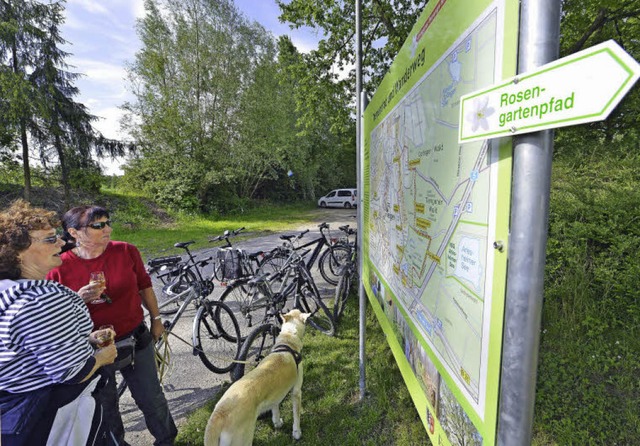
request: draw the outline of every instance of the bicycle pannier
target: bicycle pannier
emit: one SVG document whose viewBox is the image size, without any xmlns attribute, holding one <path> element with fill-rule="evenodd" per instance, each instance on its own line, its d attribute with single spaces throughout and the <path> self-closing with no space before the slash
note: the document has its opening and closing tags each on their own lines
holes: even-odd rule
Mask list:
<svg viewBox="0 0 640 446">
<path fill-rule="evenodd" d="M 221 261 L 220 264 L 221 264 L 223 280 L 232 280 L 241 277 L 242 273 L 241 269 L 240 258 L 241 252 L 237 249 L 222 249 L 217 253 Z"/>
</svg>

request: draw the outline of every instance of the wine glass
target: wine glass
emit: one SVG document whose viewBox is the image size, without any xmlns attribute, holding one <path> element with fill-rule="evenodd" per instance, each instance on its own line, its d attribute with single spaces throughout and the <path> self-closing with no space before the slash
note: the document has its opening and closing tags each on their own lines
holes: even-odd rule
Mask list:
<svg viewBox="0 0 640 446">
<path fill-rule="evenodd" d="M 101 286 L 106 288 L 106 279 L 103 271 L 95 271 L 90 273 L 90 284 L 97 284 Z M 93 304 L 98 304 L 106 302 L 111 304 L 111 299 L 103 292 L 99 299 L 95 299 L 90 302 Z"/>
<path fill-rule="evenodd" d="M 115 331 L 113 325 L 103 325 L 99 327 L 100 334 L 99 332 L 96 337 L 98 344 L 98 348 L 102 348 L 112 344 L 114 341 L 115 335 Z"/>
</svg>

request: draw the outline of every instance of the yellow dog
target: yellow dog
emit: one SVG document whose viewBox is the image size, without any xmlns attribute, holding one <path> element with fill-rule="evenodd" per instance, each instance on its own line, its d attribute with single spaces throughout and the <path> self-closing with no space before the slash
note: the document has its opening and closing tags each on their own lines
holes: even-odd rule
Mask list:
<svg viewBox="0 0 640 446">
<path fill-rule="evenodd" d="M 298 310 L 293 310 L 282 316 L 283 323 L 281 331 L 271 352 L 258 366 L 232 385 L 225 393 L 215 407 L 207 423 L 204 440 L 205 446 L 248 446 L 252 444 L 257 419 L 260 414 L 271 410 L 274 427 L 279 428 L 284 424 L 280 416 L 279 404 L 292 389 L 293 417 L 293 438 L 297 440 L 301 438 L 300 420 L 301 402 L 301 390 L 303 379 L 303 368 L 300 362 L 303 336 L 305 331 L 305 323 L 310 314 L 302 313 Z"/>
</svg>

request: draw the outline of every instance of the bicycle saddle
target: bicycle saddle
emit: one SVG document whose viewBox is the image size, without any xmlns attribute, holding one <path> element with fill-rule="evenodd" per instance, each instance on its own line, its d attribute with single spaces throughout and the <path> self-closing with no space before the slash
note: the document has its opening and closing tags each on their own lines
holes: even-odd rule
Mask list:
<svg viewBox="0 0 640 446">
<path fill-rule="evenodd" d="M 248 255 L 249 259 L 252 260 L 256 260 L 260 258 L 260 257 L 264 255 L 264 251 L 257 251 L 259 252 L 252 253 Z"/>
<path fill-rule="evenodd" d="M 174 244 L 174 247 L 179 248 L 185 248 L 194 243 L 196 242 L 194 241 L 190 241 L 188 242 L 178 242 Z"/>
</svg>

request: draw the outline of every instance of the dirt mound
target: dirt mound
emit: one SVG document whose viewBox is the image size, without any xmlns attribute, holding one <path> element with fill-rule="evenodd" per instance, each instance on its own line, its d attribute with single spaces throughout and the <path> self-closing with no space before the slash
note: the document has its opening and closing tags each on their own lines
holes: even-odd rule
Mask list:
<svg viewBox="0 0 640 446">
<path fill-rule="evenodd" d="M 126 208 L 127 204 L 120 199 L 116 197 L 99 194 L 78 190 L 73 190 L 71 194 L 69 206 L 65 205 L 63 188 L 32 187 L 31 202 L 34 206 L 56 211 L 61 216 L 69 209 L 77 206 L 93 204 L 103 207 L 114 213 L 119 209 Z M 0 209 L 5 209 L 16 199 L 23 198 L 24 194 L 24 190 L 21 186 L 10 184 L 0 184 Z M 173 223 L 173 220 L 167 212 L 152 201 L 147 199 L 141 199 L 140 201 L 161 223 L 166 224 Z"/>
<path fill-rule="evenodd" d="M 95 203 L 104 206 L 107 204 L 104 197 L 82 191 L 76 190 L 71 192 L 69 207 L 65 205 L 63 188 L 32 187 L 31 196 L 31 200 L 32 205 L 55 211 L 61 216 L 68 208 L 76 206 L 91 203 Z M 20 186 L 11 184 L 9 185 L 4 184 L 0 186 L 0 208 L 4 209 L 10 205 L 13 201 L 24 197 L 24 188 Z"/>
</svg>

